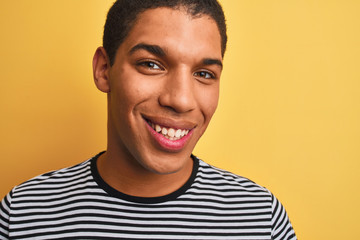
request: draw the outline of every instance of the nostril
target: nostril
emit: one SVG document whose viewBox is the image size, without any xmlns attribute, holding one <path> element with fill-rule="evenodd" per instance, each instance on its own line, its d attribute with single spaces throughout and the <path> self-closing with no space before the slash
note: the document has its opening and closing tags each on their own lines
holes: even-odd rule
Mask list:
<svg viewBox="0 0 360 240">
<path fill-rule="evenodd" d="M 194 109 L 196 105 L 196 101 L 194 95 L 193 95 L 191 90 L 183 91 L 185 90 L 175 90 L 173 91 L 164 91 L 159 97 L 159 104 L 163 107 L 167 108 L 175 112 L 181 113 L 190 111 Z"/>
</svg>

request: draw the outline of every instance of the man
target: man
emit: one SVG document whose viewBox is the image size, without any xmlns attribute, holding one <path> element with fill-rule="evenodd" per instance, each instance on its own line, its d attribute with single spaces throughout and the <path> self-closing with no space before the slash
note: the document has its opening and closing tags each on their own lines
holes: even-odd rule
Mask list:
<svg viewBox="0 0 360 240">
<path fill-rule="evenodd" d="M 297 239 L 283 207 L 269 191 L 246 179 L 208 165 L 191 154 L 197 142 L 204 132 L 217 106 L 222 62 L 226 46 L 226 28 L 223 12 L 216 0 L 118 0 L 109 11 L 104 31 L 103 46 L 97 49 L 93 61 L 93 73 L 97 88 L 108 95 L 108 143 L 106 152 L 101 153 L 89 160 L 75 166 L 39 176 L 16 187 L 3 199 L 1 206 L 0 239 L 168 239 Z"/>
</svg>

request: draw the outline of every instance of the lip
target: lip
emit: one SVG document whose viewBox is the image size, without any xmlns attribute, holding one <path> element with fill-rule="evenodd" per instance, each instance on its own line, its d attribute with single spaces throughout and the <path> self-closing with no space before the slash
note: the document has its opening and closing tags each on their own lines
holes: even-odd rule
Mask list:
<svg viewBox="0 0 360 240">
<path fill-rule="evenodd" d="M 143 119 L 152 123 L 157 124 L 164 127 L 168 128 L 181 129 L 190 130 L 195 128 L 196 126 L 197 125 L 193 123 L 188 121 L 183 120 L 179 121 L 180 120 L 174 120 L 170 118 L 166 118 L 151 116 L 142 115 Z"/>
<path fill-rule="evenodd" d="M 194 124 L 188 123 L 175 123 L 171 124 L 172 120 L 162 120 L 158 121 L 154 120 L 154 123 L 153 121 L 153 117 L 151 120 L 144 117 L 144 122 L 156 143 L 162 150 L 169 152 L 178 152 L 182 150 L 191 137 L 193 133 L 195 127 Z M 148 121 L 152 122 L 152 123 L 161 125 L 161 126 L 174 128 L 175 129 L 184 129 L 189 130 L 188 134 L 181 138 L 177 140 L 171 140 L 163 136 L 162 134 L 157 132 L 149 125 Z M 158 123 L 161 122 L 163 123 Z M 191 125 L 192 127 L 189 126 Z"/>
</svg>

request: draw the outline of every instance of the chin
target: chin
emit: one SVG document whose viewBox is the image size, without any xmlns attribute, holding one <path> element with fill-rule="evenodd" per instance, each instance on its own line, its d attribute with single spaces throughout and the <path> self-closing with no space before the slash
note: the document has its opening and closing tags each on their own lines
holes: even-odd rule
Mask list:
<svg viewBox="0 0 360 240">
<path fill-rule="evenodd" d="M 175 157 L 177 158 L 169 157 L 157 157 L 153 158 L 149 161 L 142 164 L 144 168 L 153 173 L 161 175 L 173 174 L 181 171 L 187 164 L 190 159 L 190 153 L 188 157 Z"/>
</svg>

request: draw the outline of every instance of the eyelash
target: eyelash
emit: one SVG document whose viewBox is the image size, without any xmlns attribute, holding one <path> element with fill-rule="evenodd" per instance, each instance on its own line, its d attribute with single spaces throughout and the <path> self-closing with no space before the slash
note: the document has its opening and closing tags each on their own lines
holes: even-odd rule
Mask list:
<svg viewBox="0 0 360 240">
<path fill-rule="evenodd" d="M 147 60 L 143 60 L 145 61 L 141 61 L 137 63 L 138 66 L 142 66 L 147 68 L 149 69 L 160 70 L 164 70 L 164 69 L 161 64 L 158 63 L 153 61 Z M 154 66 L 157 66 L 157 68 L 154 68 Z"/>
<path fill-rule="evenodd" d="M 210 72 L 206 71 L 197 71 L 199 72 L 195 72 L 194 75 L 194 76 L 198 76 L 202 78 L 209 79 L 214 79 L 216 78 L 214 74 Z M 204 76 L 208 75 L 211 77 L 206 77 Z"/>
<path fill-rule="evenodd" d="M 137 62 L 137 64 L 136 65 L 140 66 L 145 67 L 148 69 L 152 69 L 158 71 L 164 70 L 164 68 L 161 64 L 156 62 L 152 60 L 144 60 Z M 196 77 L 198 77 L 206 79 L 216 79 L 216 75 L 208 71 L 203 70 L 201 71 L 195 72 L 193 75 Z M 157 66 L 157 68 L 154 68 L 154 66 Z M 204 76 L 209 75 L 206 77 Z"/>
</svg>

